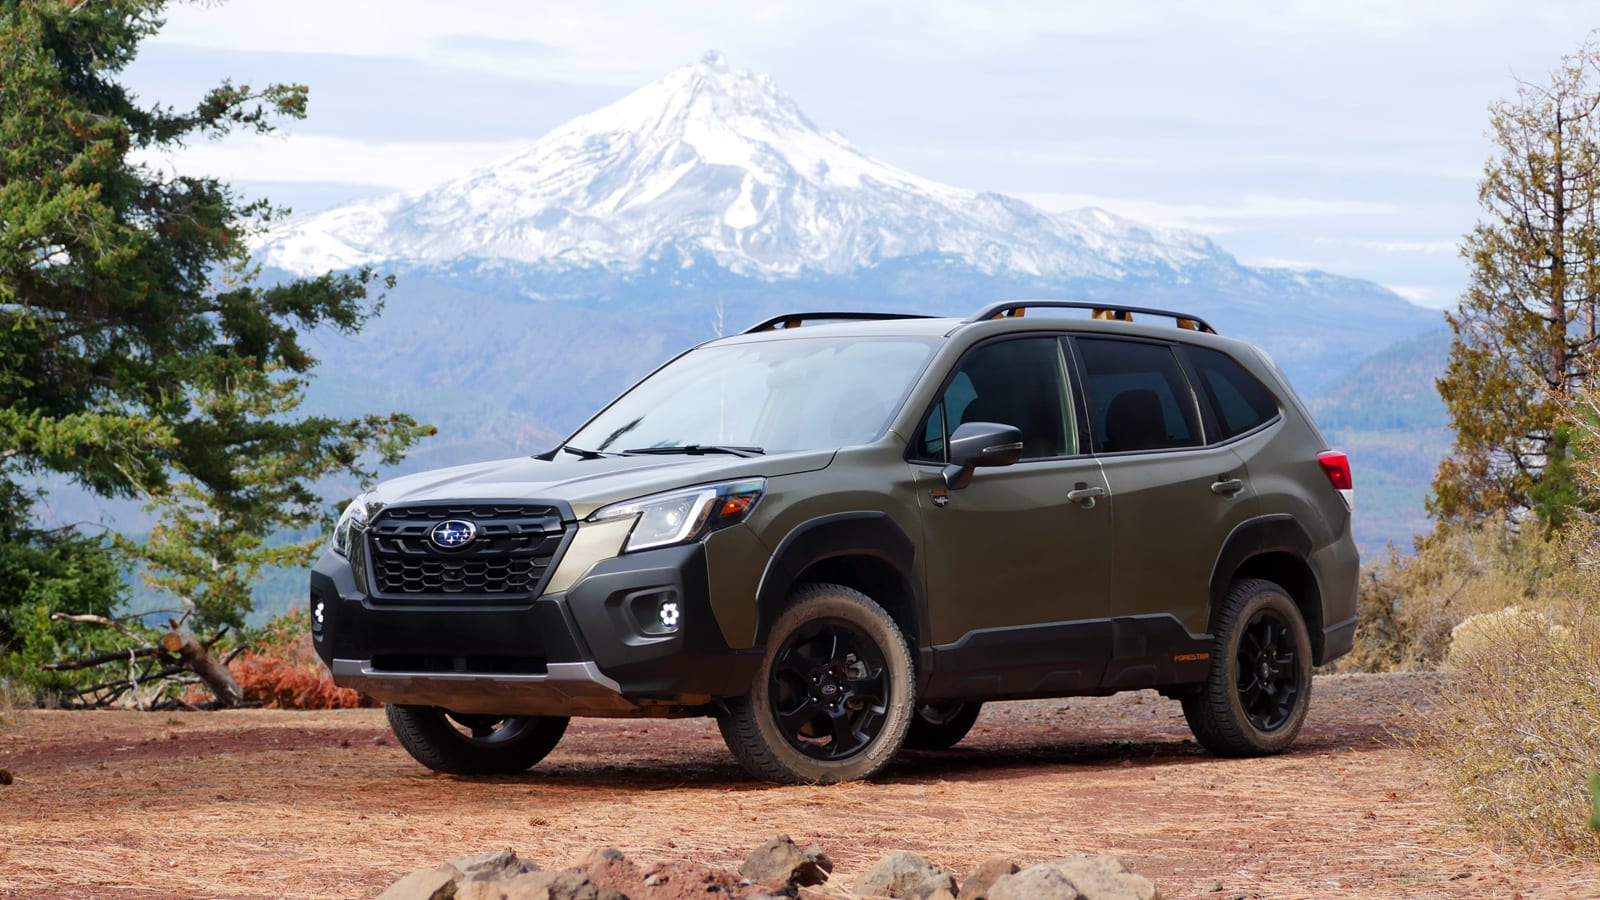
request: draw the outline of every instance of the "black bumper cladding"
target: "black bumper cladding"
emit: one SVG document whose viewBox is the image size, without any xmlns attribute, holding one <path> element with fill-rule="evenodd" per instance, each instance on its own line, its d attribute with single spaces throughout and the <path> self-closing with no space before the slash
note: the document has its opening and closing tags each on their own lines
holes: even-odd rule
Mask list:
<svg viewBox="0 0 1600 900">
<path fill-rule="evenodd" d="M 695 544 L 617 557 L 599 563 L 568 592 L 531 596 L 455 593 L 366 593 L 359 585 L 373 582 L 359 558 L 349 561 L 330 552 L 319 561 L 310 578 L 314 646 L 341 686 L 354 688 L 387 703 L 435 706 L 467 713 L 580 716 L 666 716 L 705 713 L 717 697 L 746 694 L 760 657 L 758 653 L 729 651 L 711 612 L 704 546 Z M 660 620 L 645 614 L 666 600 L 677 602 L 676 629 L 663 634 Z"/>
</svg>

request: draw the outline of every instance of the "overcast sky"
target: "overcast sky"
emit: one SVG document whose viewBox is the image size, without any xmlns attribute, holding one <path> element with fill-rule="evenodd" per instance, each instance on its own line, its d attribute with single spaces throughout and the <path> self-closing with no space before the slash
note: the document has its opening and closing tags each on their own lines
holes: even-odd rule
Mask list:
<svg viewBox="0 0 1600 900">
<path fill-rule="evenodd" d="M 402 2 L 398 0 L 232 0 L 219 6 L 177 5 L 161 35 L 146 46 L 127 78 L 145 100 L 183 105 L 226 76 L 242 82 L 293 81 L 311 86 L 310 116 L 267 142 L 236 138 L 195 147 L 183 161 L 304 212 L 393 190 L 423 187 L 520 149 L 566 119 L 606 104 L 715 47 L 735 66 L 771 74 L 818 126 L 839 130 L 868 153 L 918 174 L 967 188 L 1013 194 L 1054 210 L 1095 205 L 1138 220 L 1202 230 L 1246 263 L 1315 268 L 1375 280 L 1426 306 L 1451 305 L 1466 279 L 1455 244 L 1476 219 L 1475 180 L 1491 149 L 1484 136 L 1489 102 L 1513 92 L 1516 78 L 1539 81 L 1600 22 L 1595 0 L 1263 0 L 1032 2 L 624 2 Z"/>
</svg>

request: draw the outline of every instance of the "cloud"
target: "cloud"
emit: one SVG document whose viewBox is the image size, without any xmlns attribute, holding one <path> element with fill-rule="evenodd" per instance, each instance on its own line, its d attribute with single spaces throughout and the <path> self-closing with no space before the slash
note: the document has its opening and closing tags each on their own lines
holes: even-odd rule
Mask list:
<svg viewBox="0 0 1600 900">
<path fill-rule="evenodd" d="M 1354 247 L 1389 254 L 1418 254 L 1427 255 L 1454 254 L 1460 249 L 1456 240 L 1384 240 L 1333 238 L 1317 238 L 1315 243 Z"/>
<path fill-rule="evenodd" d="M 1017 197 L 1052 212 L 1060 212 L 1087 207 L 1098 207 L 1138 221 L 1202 231 L 1226 231 L 1228 220 L 1293 219 L 1316 217 L 1361 217 L 1394 215 L 1401 210 L 1395 204 L 1306 198 L 1282 197 L 1266 194 L 1248 194 L 1229 205 L 1179 204 L 1133 198 L 1061 193 L 1020 193 Z"/>
<path fill-rule="evenodd" d="M 425 188 L 447 179 L 487 165 L 526 149 L 527 141 L 449 142 L 407 141 L 375 141 L 312 135 L 291 136 L 235 136 L 225 143 L 204 143 L 187 146 L 173 153 L 136 155 L 137 161 L 184 174 L 212 176 L 227 181 L 262 181 L 353 184 L 410 191 Z"/>
<path fill-rule="evenodd" d="M 1435 287 L 1423 286 L 1393 285 L 1385 285 L 1388 289 L 1416 305 L 1432 309 L 1447 309 L 1455 304 L 1455 296 Z"/>
</svg>

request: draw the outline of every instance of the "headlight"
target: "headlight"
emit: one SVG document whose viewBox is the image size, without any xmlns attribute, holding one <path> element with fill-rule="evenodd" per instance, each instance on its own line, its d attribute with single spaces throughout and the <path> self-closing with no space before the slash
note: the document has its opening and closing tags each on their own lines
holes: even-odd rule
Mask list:
<svg viewBox="0 0 1600 900">
<path fill-rule="evenodd" d="M 624 553 L 696 541 L 712 531 L 743 521 L 764 492 L 764 479 L 754 479 L 675 491 L 626 501 L 601 508 L 587 518 L 591 523 L 634 517 L 636 521 L 623 548 Z"/>
<path fill-rule="evenodd" d="M 342 556 L 347 556 L 353 531 L 365 530 L 370 512 L 369 505 L 370 494 L 362 494 L 356 498 L 344 509 L 335 527 L 332 540 L 332 549 Z"/>
</svg>

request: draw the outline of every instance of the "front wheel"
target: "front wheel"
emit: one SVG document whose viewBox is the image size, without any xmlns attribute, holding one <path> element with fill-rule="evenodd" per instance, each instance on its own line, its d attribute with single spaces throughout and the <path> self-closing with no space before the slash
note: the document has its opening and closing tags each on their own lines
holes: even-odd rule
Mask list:
<svg viewBox="0 0 1600 900">
<path fill-rule="evenodd" d="M 883 769 L 901 748 L 914 712 L 914 676 L 909 648 L 897 625 L 879 605 L 855 590 L 832 584 L 812 584 L 794 591 L 790 604 L 771 629 L 766 652 L 749 696 L 727 700 L 727 713 L 719 718 L 719 728 L 733 756 L 756 778 L 785 783 L 833 783 L 870 777 Z"/>
<path fill-rule="evenodd" d="M 1223 756 L 1259 756 L 1283 752 L 1297 736 L 1308 711 L 1312 680 L 1312 654 L 1308 631 L 1296 605 L 1278 584 L 1260 579 L 1235 581 L 1225 596 L 1217 628 L 1217 643 L 1207 681 L 1183 700 L 1184 714 L 1198 742 L 1212 753 Z"/>
<path fill-rule="evenodd" d="M 392 729 L 402 747 L 419 762 L 435 771 L 460 775 L 508 774 L 521 772 L 538 763 L 554 749 L 568 726 L 569 718 L 544 716 L 505 716 L 457 713 L 437 707 L 388 704 L 385 709 Z"/>
</svg>

